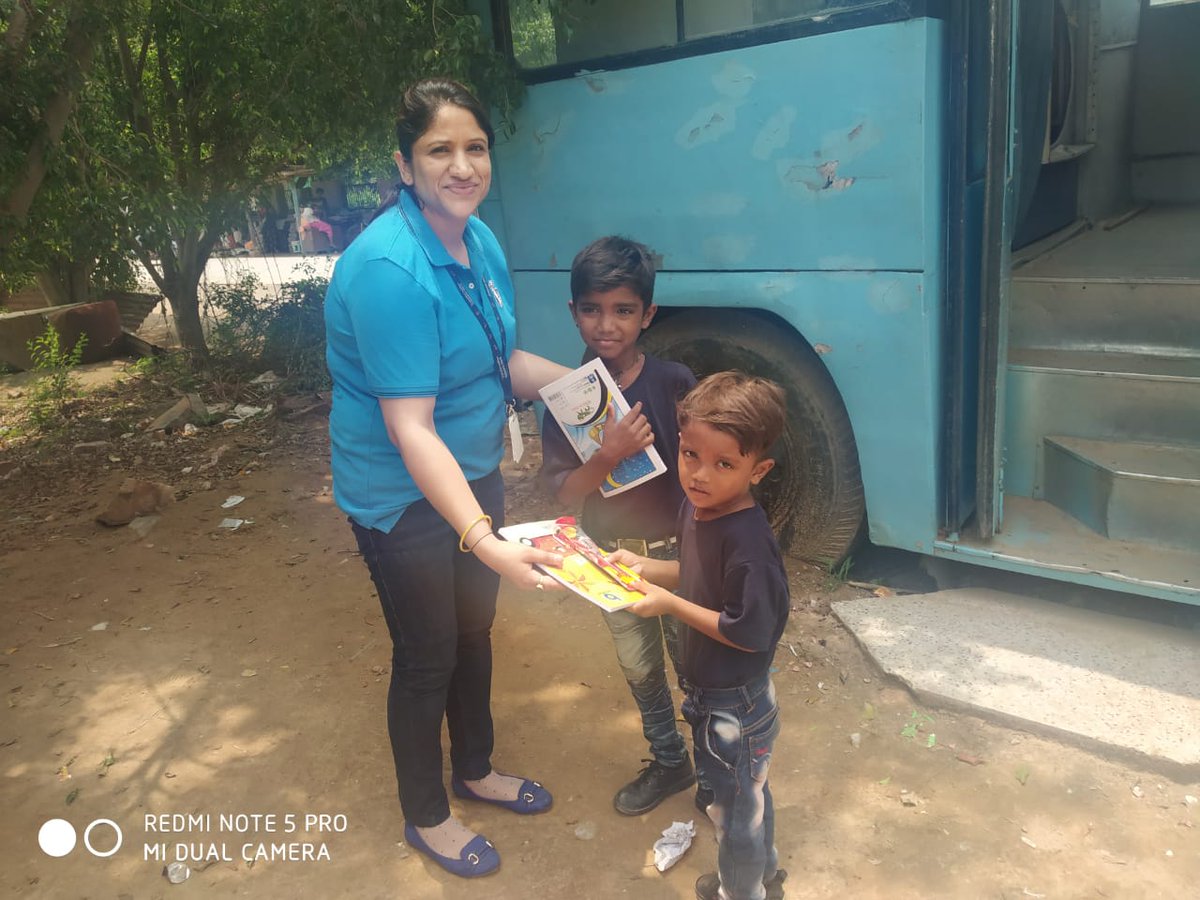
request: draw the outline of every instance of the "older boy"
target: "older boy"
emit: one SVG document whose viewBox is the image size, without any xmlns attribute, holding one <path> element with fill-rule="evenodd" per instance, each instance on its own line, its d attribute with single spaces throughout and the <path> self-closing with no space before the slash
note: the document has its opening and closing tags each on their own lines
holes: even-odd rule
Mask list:
<svg viewBox="0 0 1200 900">
<path fill-rule="evenodd" d="M 706 378 L 679 403 L 679 473 L 686 500 L 679 514 L 680 561 L 658 561 L 621 551 L 614 558 L 641 566 L 648 597 L 629 609 L 638 616 L 675 616 L 683 625 L 680 673 L 685 695 L 683 714 L 692 727 L 698 775 L 714 795 L 707 812 L 715 825 L 719 847 L 718 872 L 700 877 L 695 886 L 699 900 L 757 900 L 782 898 L 785 872 L 776 865 L 773 804 L 767 778 L 774 742 L 779 732 L 778 709 L 769 670 L 790 609 L 787 579 L 780 552 L 765 514 L 750 492 L 775 464 L 768 455 L 784 426 L 784 394 L 777 384 L 735 372 L 722 372 Z"/>
<path fill-rule="evenodd" d="M 617 425 L 605 428 L 601 449 L 582 465 L 554 418 L 544 416 L 542 481 L 565 507 L 583 501 L 582 528 L 607 551 L 626 546 L 659 559 L 676 559 L 675 516 L 684 497 L 674 469 L 678 451 L 675 404 L 697 381 L 684 365 L 658 359 L 639 350 L 638 339 L 656 314 L 653 296 L 655 269 L 648 249 L 639 243 L 612 236 L 597 240 L 579 252 L 572 264 L 570 312 L 590 353 L 603 361 L 632 408 Z M 620 666 L 637 705 L 652 758 L 634 780 L 619 789 L 613 804 L 621 814 L 638 815 L 655 808 L 664 798 L 695 784 L 695 773 L 675 721 L 674 705 L 667 677 L 663 650 L 664 640 L 674 665 L 677 659 L 677 624 L 670 616 L 642 618 L 620 610 L 603 616 L 612 634 Z M 667 473 L 613 497 L 603 497 L 598 488 L 619 460 L 653 444 L 669 467 Z"/>
</svg>

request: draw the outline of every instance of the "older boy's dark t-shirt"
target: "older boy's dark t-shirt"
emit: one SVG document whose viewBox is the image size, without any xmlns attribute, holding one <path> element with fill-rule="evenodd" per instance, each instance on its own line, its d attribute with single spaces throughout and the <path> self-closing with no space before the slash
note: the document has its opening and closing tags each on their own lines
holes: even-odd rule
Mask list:
<svg viewBox="0 0 1200 900">
<path fill-rule="evenodd" d="M 787 579 L 778 545 L 762 508 L 758 505 L 707 521 L 696 521 L 693 503 L 685 500 L 679 515 L 680 569 L 679 596 L 704 608 L 720 611 L 719 632 L 744 650 L 728 646 L 689 627 L 683 628 L 681 674 L 698 687 L 721 688 L 747 684 L 768 672 L 791 607 Z"/>
<path fill-rule="evenodd" d="M 595 540 L 609 542 L 622 538 L 641 538 L 653 541 L 675 535 L 676 514 L 684 498 L 678 475 L 678 428 L 675 405 L 696 383 L 695 376 L 686 366 L 645 354 L 642 371 L 634 382 L 622 392 L 631 407 L 639 401 L 655 437 L 654 445 L 667 467 L 667 471 L 653 479 L 615 496 L 603 497 L 597 489 L 584 499 L 581 524 L 585 532 Z M 559 424 L 546 412 L 542 425 L 543 459 L 540 475 L 543 484 L 553 496 L 571 473 L 582 464 Z"/>
</svg>

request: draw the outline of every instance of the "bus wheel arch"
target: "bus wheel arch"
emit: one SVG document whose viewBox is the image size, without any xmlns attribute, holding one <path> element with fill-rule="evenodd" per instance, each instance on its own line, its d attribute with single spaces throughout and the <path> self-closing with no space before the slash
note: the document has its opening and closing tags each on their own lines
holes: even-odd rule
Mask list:
<svg viewBox="0 0 1200 900">
<path fill-rule="evenodd" d="M 699 377 L 725 369 L 736 369 L 776 381 L 787 391 L 787 424 L 776 454 L 776 468 L 764 481 L 760 497 L 782 545 L 799 557 L 830 567 L 848 555 L 864 530 L 865 506 L 856 444 L 848 415 L 838 389 L 815 351 L 791 326 L 772 314 L 751 310 L 697 308 L 680 310 L 660 308 L 659 317 L 642 338 L 645 348 L 656 355 L 686 363 Z"/>
</svg>

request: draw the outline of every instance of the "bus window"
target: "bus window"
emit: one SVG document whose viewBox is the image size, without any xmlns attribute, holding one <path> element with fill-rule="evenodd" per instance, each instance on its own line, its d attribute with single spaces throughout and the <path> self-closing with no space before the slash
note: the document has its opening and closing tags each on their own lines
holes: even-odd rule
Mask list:
<svg viewBox="0 0 1200 900">
<path fill-rule="evenodd" d="M 508 4 L 515 60 L 522 68 L 530 69 L 674 45 L 678 38 L 675 0 L 513 0 Z"/>
<path fill-rule="evenodd" d="M 883 5 L 889 0 L 682 0 L 681 4 L 675 0 L 512 0 L 507 4 L 514 57 L 521 69 L 532 69 L 606 58 L 634 52 L 670 47 L 687 40 L 744 31 L 758 27 L 806 19 L 814 19 L 854 9 Z"/>
<path fill-rule="evenodd" d="M 684 0 L 683 6 L 685 38 L 690 39 L 750 29 L 756 27 L 806 18 L 814 18 L 859 7 L 879 5 L 880 0 Z"/>
</svg>

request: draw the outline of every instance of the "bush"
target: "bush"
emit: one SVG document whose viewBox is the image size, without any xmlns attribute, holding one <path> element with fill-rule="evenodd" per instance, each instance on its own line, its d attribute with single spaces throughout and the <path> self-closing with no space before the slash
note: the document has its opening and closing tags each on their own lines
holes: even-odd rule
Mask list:
<svg viewBox="0 0 1200 900">
<path fill-rule="evenodd" d="M 78 384 L 70 369 L 79 366 L 88 337 L 82 333 L 70 351 L 63 348 L 59 332 L 48 323 L 43 334 L 29 341 L 27 345 L 32 358 L 34 371 L 45 373 L 34 381 L 29 401 L 28 410 L 31 419 L 38 429 L 43 431 L 52 430 L 64 424 L 68 411 L 70 402 L 78 397 Z"/>
<path fill-rule="evenodd" d="M 245 275 L 233 284 L 212 286 L 206 291 L 206 302 L 217 312 L 217 322 L 208 340 L 214 365 L 241 373 L 256 373 L 270 369 L 284 379 L 292 389 L 313 390 L 329 387 L 330 381 L 325 364 L 325 331 L 323 306 L 328 280 L 311 274 L 283 285 L 276 297 L 269 296 L 255 276 Z"/>
</svg>

